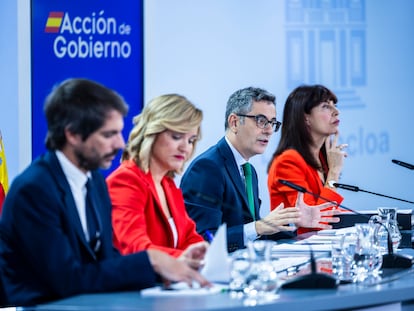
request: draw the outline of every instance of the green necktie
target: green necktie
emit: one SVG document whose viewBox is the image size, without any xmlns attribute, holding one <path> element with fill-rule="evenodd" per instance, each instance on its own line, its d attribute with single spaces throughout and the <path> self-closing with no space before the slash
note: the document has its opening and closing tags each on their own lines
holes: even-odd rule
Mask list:
<svg viewBox="0 0 414 311">
<path fill-rule="evenodd" d="M 255 215 L 254 198 L 253 194 L 252 179 L 252 170 L 251 165 L 248 161 L 246 163 L 242 165 L 244 173 L 246 185 L 246 190 L 249 204 L 249 208 L 252 216 L 255 221 Z"/>
</svg>

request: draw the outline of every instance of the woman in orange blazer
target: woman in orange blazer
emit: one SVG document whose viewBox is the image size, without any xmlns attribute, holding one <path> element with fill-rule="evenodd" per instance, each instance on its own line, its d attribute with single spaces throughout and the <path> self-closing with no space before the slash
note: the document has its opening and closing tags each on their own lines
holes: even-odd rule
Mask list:
<svg viewBox="0 0 414 311">
<path fill-rule="evenodd" d="M 198 268 L 204 257 L 208 244 L 196 231 L 195 224 L 186 211 L 181 190 L 177 188 L 173 179 L 174 175 L 181 172 L 185 163 L 193 154 L 196 143 L 200 136 L 200 126 L 203 113 L 184 97 L 176 94 L 169 94 L 154 98 L 134 120 L 134 127 L 130 134 L 127 146 L 123 155 L 121 165 L 106 178 L 113 207 L 112 213 L 114 237 L 114 243 L 123 255 L 147 249 L 157 249 L 184 260 L 191 266 Z"/>
<path fill-rule="evenodd" d="M 294 206 L 298 195 L 297 191 L 279 182 L 280 178 L 296 184 L 321 197 L 339 204 L 343 201 L 343 197 L 337 193 L 333 183 L 338 182 L 343 165 L 343 161 L 346 154 L 343 150 L 348 145 L 337 145 L 339 120 L 339 111 L 336 106 L 338 97 L 323 85 L 304 85 L 296 88 L 288 97 L 285 103 L 280 142 L 270 162 L 268 172 L 268 185 L 272 210 L 282 202 L 286 206 Z M 320 204 L 327 201 L 307 193 L 303 196 L 306 204 L 313 205 Z M 320 228 L 298 228 L 298 234 L 319 229 Z"/>
</svg>

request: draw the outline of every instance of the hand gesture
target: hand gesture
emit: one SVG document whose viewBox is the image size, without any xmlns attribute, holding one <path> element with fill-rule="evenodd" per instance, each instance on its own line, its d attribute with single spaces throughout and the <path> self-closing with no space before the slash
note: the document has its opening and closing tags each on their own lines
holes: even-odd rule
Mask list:
<svg viewBox="0 0 414 311">
<path fill-rule="evenodd" d="M 336 132 L 332 140 L 331 137 L 327 137 L 325 141 L 325 146 L 329 171 L 332 171 L 334 175 L 333 178 L 337 180 L 342 170 L 344 159 L 348 154 L 343 150 L 349 146 L 346 144 L 337 145 L 338 135 L 339 137 L 339 132 Z"/>
<path fill-rule="evenodd" d="M 319 205 L 311 206 L 306 204 L 303 199 L 304 194 L 298 191 L 298 198 L 297 196 L 296 206 L 300 212 L 300 216 L 298 222 L 296 222 L 297 226 L 302 227 L 313 228 L 330 229 L 333 227 L 328 223 L 337 223 L 341 220 L 337 217 L 330 217 L 338 214 L 337 210 L 330 210 L 322 211 L 322 210 L 336 205 L 328 202 Z"/>
<path fill-rule="evenodd" d="M 192 268 L 197 270 L 201 268 L 204 264 L 204 258 L 208 248 L 209 244 L 205 241 L 201 241 L 190 245 L 190 246 L 186 248 L 178 259 L 183 261 L 187 263 Z"/>
<path fill-rule="evenodd" d="M 171 256 L 163 252 L 157 250 L 149 249 L 147 251 L 150 262 L 155 272 L 159 274 L 163 280 L 164 285 L 168 286 L 172 282 L 184 282 L 191 287 L 193 286 L 193 282 L 199 283 L 201 287 L 210 287 L 211 283 L 207 280 L 197 271 L 192 268 L 186 263 Z"/>
<path fill-rule="evenodd" d="M 295 231 L 297 227 L 289 225 L 295 223 L 299 221 L 299 210 L 294 207 L 285 208 L 282 202 L 278 207 L 270 212 L 267 216 L 260 220 L 256 221 L 256 231 L 258 235 L 270 235 L 282 231 Z"/>
</svg>

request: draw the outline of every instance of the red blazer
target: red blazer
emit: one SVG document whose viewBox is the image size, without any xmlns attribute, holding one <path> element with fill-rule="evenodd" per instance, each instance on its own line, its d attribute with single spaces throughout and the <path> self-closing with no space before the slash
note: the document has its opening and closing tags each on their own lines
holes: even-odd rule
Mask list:
<svg viewBox="0 0 414 311">
<path fill-rule="evenodd" d="M 120 166 L 107 177 L 107 183 L 113 207 L 112 218 L 114 237 L 114 244 L 122 254 L 128 254 L 147 249 L 158 249 L 176 257 L 180 256 L 183 250 L 191 244 L 205 240 L 196 232 L 195 224 L 187 214 L 181 190 L 176 187 L 174 180 L 168 177 L 163 178 L 162 183 L 171 214 L 174 220 L 178 234 L 177 248 L 174 248 L 173 234 L 167 219 L 161 208 L 151 174 L 146 174 L 131 160 L 121 162 Z"/>
<path fill-rule="evenodd" d="M 290 207 L 295 206 L 297 197 L 297 191 L 278 182 L 279 179 L 287 180 L 305 188 L 311 192 L 319 195 L 329 200 L 337 202 L 340 205 L 344 198 L 336 192 L 324 186 L 318 174 L 317 170 L 307 164 L 301 155 L 295 149 L 290 149 L 285 151 L 274 159 L 268 173 L 268 187 L 270 196 L 271 210 L 275 208 L 281 203 L 283 202 L 285 207 Z M 309 205 L 316 205 L 326 203 L 326 201 L 321 199 L 316 198 L 310 194 L 304 194 L 304 201 Z M 298 234 L 306 232 L 319 230 L 315 228 L 298 228 Z"/>
</svg>

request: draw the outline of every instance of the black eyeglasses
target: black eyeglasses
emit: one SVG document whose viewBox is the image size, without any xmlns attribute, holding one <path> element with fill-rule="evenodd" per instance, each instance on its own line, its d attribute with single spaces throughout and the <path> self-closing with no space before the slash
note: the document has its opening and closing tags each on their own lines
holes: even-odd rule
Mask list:
<svg viewBox="0 0 414 311">
<path fill-rule="evenodd" d="M 268 120 L 267 117 L 261 114 L 257 115 L 253 115 L 237 114 L 239 116 L 243 117 L 254 118 L 256 122 L 257 127 L 264 129 L 270 124 L 275 133 L 276 132 L 279 130 L 279 129 L 282 123 L 281 122 L 276 120 L 277 119 Z"/>
</svg>

